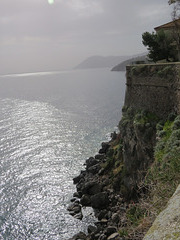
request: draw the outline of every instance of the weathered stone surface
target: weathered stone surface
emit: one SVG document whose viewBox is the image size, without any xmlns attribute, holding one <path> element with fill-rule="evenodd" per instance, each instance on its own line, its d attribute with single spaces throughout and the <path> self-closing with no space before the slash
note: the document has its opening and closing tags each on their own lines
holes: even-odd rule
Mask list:
<svg viewBox="0 0 180 240">
<path fill-rule="evenodd" d="M 93 208 L 102 209 L 107 207 L 105 206 L 107 206 L 109 202 L 108 195 L 106 192 L 101 192 L 92 196 L 91 197 L 91 205 Z"/>
<path fill-rule="evenodd" d="M 86 160 L 86 169 L 87 169 L 97 164 L 98 164 L 99 161 L 96 159 L 92 157 L 90 157 L 90 158 Z"/>
<path fill-rule="evenodd" d="M 86 234 L 82 232 L 79 233 L 73 236 L 74 237 L 70 239 L 72 240 L 86 240 Z"/>
<path fill-rule="evenodd" d="M 95 159 L 103 160 L 105 157 L 105 155 L 103 154 L 97 154 L 96 156 L 95 154 Z"/>
<path fill-rule="evenodd" d="M 111 234 L 108 238 L 108 240 L 115 240 L 119 239 L 119 234 L 118 233 L 115 233 Z"/>
<path fill-rule="evenodd" d="M 117 228 L 113 226 L 108 226 L 106 230 L 106 235 L 109 236 L 116 232 L 117 232 Z"/>
<path fill-rule="evenodd" d="M 80 212 L 76 214 L 75 213 L 74 218 L 81 220 L 82 220 L 83 216 L 82 212 Z"/>
<path fill-rule="evenodd" d="M 94 165 L 88 168 L 87 171 L 93 174 L 94 174 L 98 173 L 101 168 L 102 167 L 98 164 Z"/>
<path fill-rule="evenodd" d="M 180 111 L 180 98 L 179 91 L 176 90 L 179 88 L 179 72 L 180 64 L 167 64 L 169 65 L 161 64 L 156 64 L 152 65 L 144 65 L 143 67 L 139 66 L 133 67 L 135 66 L 127 66 L 127 85 L 126 90 L 125 105 L 131 107 L 135 109 L 143 109 L 154 113 L 158 116 L 163 117 L 167 117 L 174 110 Z M 169 72 L 168 74 L 163 71 L 169 67 Z M 161 76 L 157 73 L 163 73 L 165 74 Z"/>
<path fill-rule="evenodd" d="M 180 238 L 180 185 L 179 185 L 176 191 L 168 203 L 166 209 L 159 214 L 152 226 L 147 233 L 144 238 L 144 240 L 179 240 Z"/>
<path fill-rule="evenodd" d="M 112 216 L 112 222 L 114 223 L 118 223 L 120 218 L 119 214 L 118 213 L 114 213 Z"/>
<path fill-rule="evenodd" d="M 87 182 L 82 189 L 82 193 L 85 194 L 93 195 L 98 193 L 101 192 L 102 188 L 102 187 L 98 182 L 94 181 L 89 181 L 91 182 Z"/>
<path fill-rule="evenodd" d="M 88 233 L 91 233 L 96 231 L 97 229 L 97 227 L 90 225 L 88 227 Z"/>
<path fill-rule="evenodd" d="M 73 178 L 73 183 L 75 184 L 79 183 L 81 179 L 83 179 L 85 175 L 85 171 L 81 171 L 80 175 L 76 177 Z"/>
<path fill-rule="evenodd" d="M 104 209 L 100 211 L 97 215 L 98 220 L 100 220 L 106 217 L 107 215 L 108 214 L 106 209 Z"/>
<path fill-rule="evenodd" d="M 77 192 L 76 191 L 73 195 L 74 198 L 80 198 L 82 196 Z"/>
<path fill-rule="evenodd" d="M 83 195 L 81 199 L 80 198 L 80 203 L 84 206 L 91 206 L 91 200 L 89 195 Z"/>
<path fill-rule="evenodd" d="M 102 145 L 102 147 L 99 151 L 100 154 L 106 154 L 107 150 L 109 149 L 110 145 L 108 142 L 104 142 L 100 145 Z"/>
</svg>

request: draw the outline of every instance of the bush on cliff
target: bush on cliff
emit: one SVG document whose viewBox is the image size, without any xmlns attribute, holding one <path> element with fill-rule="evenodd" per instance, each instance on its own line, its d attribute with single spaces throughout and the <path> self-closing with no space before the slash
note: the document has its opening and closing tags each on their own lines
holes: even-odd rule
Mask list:
<svg viewBox="0 0 180 240">
<path fill-rule="evenodd" d="M 180 174 L 179 176 L 180 168 L 180 116 L 177 116 L 174 121 L 166 121 L 164 125 L 162 130 L 157 130 L 157 143 L 155 149 L 155 160 L 148 172 L 146 177 L 146 181 L 150 188 L 151 196 L 153 200 L 153 206 L 156 211 L 159 212 L 164 208 L 167 202 L 172 195 L 175 191 L 177 187 L 180 182 Z"/>
<path fill-rule="evenodd" d="M 158 213 L 164 208 L 180 182 L 180 116 L 175 117 L 172 113 L 167 120 L 159 119 L 153 114 L 145 111 L 136 111 L 130 108 L 123 107 L 123 116 L 119 126 L 120 132 L 119 136 L 120 140 L 111 143 L 112 152 L 109 148 L 110 163 L 107 167 L 107 173 L 110 169 L 112 183 L 115 191 L 119 191 L 122 196 L 125 197 L 130 196 L 129 201 L 125 200 L 128 204 L 126 213 L 123 217 L 126 222 L 125 226 L 119 225 L 119 235 L 125 239 L 135 239 L 136 236 L 140 240 L 151 225 Z M 124 162 L 124 158 L 125 144 L 126 138 L 128 136 L 128 142 L 136 142 L 132 149 L 137 149 L 134 151 L 140 151 L 137 147 L 139 140 L 141 148 L 144 148 L 145 163 L 149 158 L 150 163 L 143 165 L 138 161 L 128 169 L 127 166 L 130 167 Z M 134 179 L 133 185 L 136 192 L 136 199 L 130 193 L 131 189 L 126 187 L 125 179 L 130 182 L 130 178 Z M 134 178 L 130 175 L 130 171 L 134 174 Z M 131 144 L 128 149 L 130 152 Z M 131 161 L 130 158 L 125 161 Z M 143 158 L 139 158 L 140 161 Z"/>
</svg>

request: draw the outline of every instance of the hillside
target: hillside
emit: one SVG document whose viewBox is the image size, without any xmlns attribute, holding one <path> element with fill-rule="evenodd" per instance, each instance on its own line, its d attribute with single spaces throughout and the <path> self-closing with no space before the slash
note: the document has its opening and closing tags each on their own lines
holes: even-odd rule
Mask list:
<svg viewBox="0 0 180 240">
<path fill-rule="evenodd" d="M 128 59 L 130 57 L 128 56 L 96 56 L 92 56 L 86 59 L 75 67 L 75 69 L 79 69 L 96 68 L 101 68 L 110 67 L 110 68 L 119 63 Z"/>
<path fill-rule="evenodd" d="M 132 58 L 131 58 L 120 63 L 114 67 L 113 66 L 112 71 L 124 71 L 126 70 L 126 66 L 136 62 L 147 62 L 147 58 L 145 57 L 148 55 L 142 55 L 144 56 L 140 56 Z"/>
</svg>

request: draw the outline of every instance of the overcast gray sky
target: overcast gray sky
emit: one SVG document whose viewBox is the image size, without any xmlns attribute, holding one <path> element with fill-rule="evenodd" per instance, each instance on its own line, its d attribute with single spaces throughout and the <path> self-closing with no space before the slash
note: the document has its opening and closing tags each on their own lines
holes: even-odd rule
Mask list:
<svg viewBox="0 0 180 240">
<path fill-rule="evenodd" d="M 171 20 L 171 8 L 168 4 L 168 0 L 54 0 L 54 4 L 50 4 L 50 0 L 33 0 L 0 0 L 0 73 L 9 73 L 60 70 L 72 68 L 86 58 L 93 55 L 101 55 L 105 56 L 112 55 L 131 55 L 141 53 L 147 50 L 142 44 L 141 36 L 143 32 L 147 31 L 152 32 L 154 27 L 165 23 Z"/>
</svg>

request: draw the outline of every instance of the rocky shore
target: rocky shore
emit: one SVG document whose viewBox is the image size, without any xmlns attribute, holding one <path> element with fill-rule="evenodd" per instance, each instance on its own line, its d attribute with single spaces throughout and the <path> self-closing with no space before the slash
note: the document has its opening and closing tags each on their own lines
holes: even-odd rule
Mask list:
<svg viewBox="0 0 180 240">
<path fill-rule="evenodd" d="M 92 207 L 96 218 L 95 224 L 88 226 L 87 234 L 80 232 L 68 240 L 142 240 L 157 216 L 164 208 L 179 184 L 179 171 L 180 167 L 179 156 L 179 149 L 180 137 L 179 133 L 180 123 L 180 117 L 172 114 L 169 115 L 167 119 L 162 121 L 153 114 L 145 111 L 135 111 L 126 107 L 123 111 L 123 116 L 119 124 L 119 134 L 113 133 L 112 138 L 109 142 L 103 142 L 98 154 L 90 158 L 85 161 L 85 170 L 81 171 L 79 176 L 75 177 L 73 180 L 77 190 L 74 194 L 68 209 L 71 215 L 80 220 L 83 218 L 82 209 L 86 207 Z M 173 184 L 169 184 L 169 179 L 174 180 Z"/>
<path fill-rule="evenodd" d="M 110 142 L 103 142 L 102 147 L 97 155 L 86 160 L 85 164 L 87 170 L 81 171 L 80 175 L 74 178 L 73 180 L 76 185 L 77 191 L 73 196 L 72 203 L 68 206 L 68 210 L 70 214 L 76 218 L 81 220 L 83 218 L 82 211 L 82 207 L 86 207 L 89 206 L 93 208 L 95 213 L 97 220 L 93 225 L 88 226 L 88 234 L 80 233 L 74 236 L 71 240 L 86 240 L 84 239 L 93 240 L 114 240 L 112 239 L 122 240 L 118 232 L 118 228 L 120 224 L 123 224 L 123 218 L 118 216 L 123 216 L 124 212 L 126 211 L 127 205 L 123 198 L 116 193 L 111 185 L 110 180 L 105 172 L 103 165 L 107 160 L 107 153 L 111 145 L 111 142 L 118 136 L 114 133 Z"/>
<path fill-rule="evenodd" d="M 85 161 L 85 170 L 81 171 L 79 176 L 75 177 L 73 180 L 77 190 L 74 194 L 68 209 L 70 214 L 77 219 L 81 220 L 83 218 L 82 209 L 85 207 L 92 207 L 96 218 L 94 225 L 88 226 L 87 233 L 79 233 L 69 240 L 140 240 L 141 240 L 152 224 L 160 208 L 155 208 L 152 204 L 154 192 L 153 187 L 157 180 L 151 175 L 156 168 L 152 163 L 154 162 L 154 149 L 156 145 L 157 137 L 157 126 L 162 129 L 163 127 L 158 124 L 159 120 L 155 115 L 145 111 L 135 111 L 130 108 L 123 108 L 123 116 L 119 124 L 119 133 L 112 133 L 112 139 L 108 142 L 103 142 L 98 154 L 90 158 Z M 160 196 L 158 191 L 155 196 Z M 152 165 L 155 169 L 151 168 Z M 168 120 L 165 126 L 167 126 Z"/>
<path fill-rule="evenodd" d="M 164 212 L 166 205 L 178 186 L 180 181 L 180 118 L 179 113 L 180 106 L 179 101 L 180 97 L 179 90 L 179 64 L 167 65 L 161 64 L 151 65 L 140 65 L 127 67 L 127 84 L 125 100 L 125 104 L 122 110 L 122 118 L 119 124 L 119 133 L 112 134 L 112 139 L 108 142 L 102 143 L 102 147 L 97 155 L 86 160 L 86 169 L 80 173 L 80 175 L 74 178 L 77 190 L 68 209 L 71 215 L 80 220 L 83 219 L 82 208 L 88 206 L 93 208 L 97 220 L 93 226 L 88 226 L 88 233 L 79 233 L 70 239 L 73 240 L 134 240 L 151 239 L 151 236 L 157 236 L 157 232 L 167 233 L 168 239 L 179 239 L 179 229 L 170 229 L 171 233 L 167 232 L 167 226 L 177 226 L 178 222 L 177 217 L 176 210 L 173 210 L 176 216 L 171 222 L 165 217 L 161 218 L 168 210 Z M 160 224 L 161 228 L 157 223 L 163 222 L 168 223 L 164 226 Z M 160 218 L 153 222 L 161 211 Z M 174 200 L 169 201 L 170 207 Z M 162 236 L 155 239 L 165 239 Z M 168 235 L 174 233 L 173 238 Z"/>
</svg>

